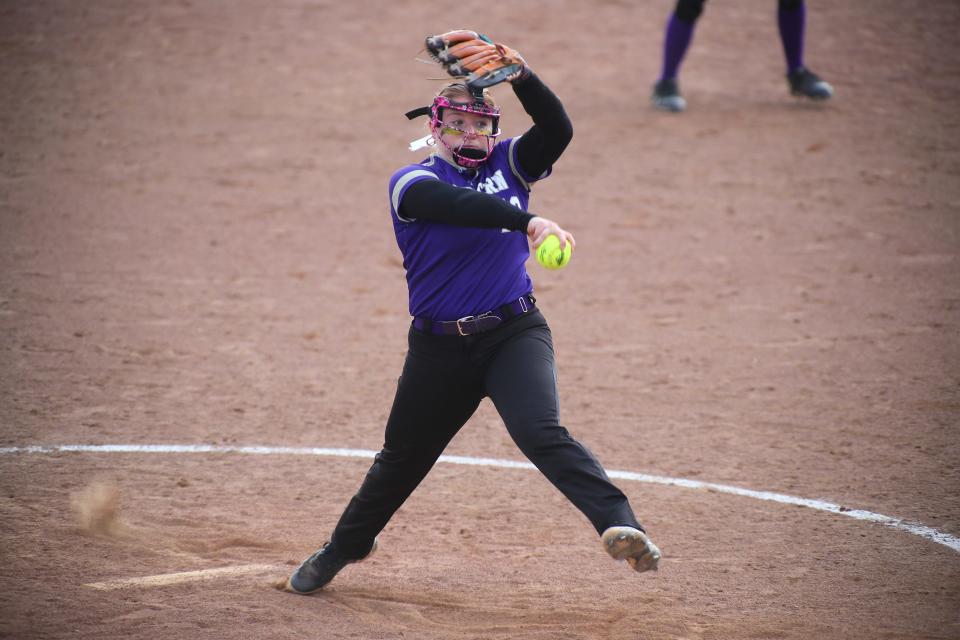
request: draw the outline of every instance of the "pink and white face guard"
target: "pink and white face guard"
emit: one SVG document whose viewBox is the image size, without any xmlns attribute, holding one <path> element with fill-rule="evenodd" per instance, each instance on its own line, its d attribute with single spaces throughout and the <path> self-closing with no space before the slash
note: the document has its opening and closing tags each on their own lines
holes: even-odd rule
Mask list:
<svg viewBox="0 0 960 640">
<path fill-rule="evenodd" d="M 444 96 L 437 96 L 430 108 L 431 121 L 430 126 L 436 140 L 445 146 L 451 153 L 456 163 L 464 168 L 476 168 L 485 162 L 490 156 L 494 146 L 495 138 L 501 134 L 499 127 L 500 109 L 479 102 L 465 103 L 453 102 Z M 442 109 L 449 109 L 491 118 L 492 126 L 490 133 L 466 132 L 442 121 Z M 462 142 L 459 147 L 454 148 L 441 139 L 440 133 L 442 129 L 451 129 L 463 135 L 465 141 L 467 136 L 484 137 L 486 141 L 486 151 L 482 158 L 470 157 L 463 154 L 465 150 Z M 476 151 L 469 148 L 470 152 Z"/>
</svg>

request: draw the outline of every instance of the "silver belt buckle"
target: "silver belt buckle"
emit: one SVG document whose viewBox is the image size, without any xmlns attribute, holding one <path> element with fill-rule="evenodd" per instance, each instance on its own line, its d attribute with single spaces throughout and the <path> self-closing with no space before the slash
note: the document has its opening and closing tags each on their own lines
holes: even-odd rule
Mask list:
<svg viewBox="0 0 960 640">
<path fill-rule="evenodd" d="M 461 318 L 456 321 L 456 325 L 458 332 L 460 336 L 466 336 L 471 334 L 464 333 L 461 327 L 461 322 L 471 321 L 475 321 L 478 317 L 472 315 L 466 316 Z"/>
<path fill-rule="evenodd" d="M 526 313 L 529 309 L 527 305 L 527 303 L 526 296 L 521 296 L 519 299 L 521 305 L 522 313 Z"/>
</svg>

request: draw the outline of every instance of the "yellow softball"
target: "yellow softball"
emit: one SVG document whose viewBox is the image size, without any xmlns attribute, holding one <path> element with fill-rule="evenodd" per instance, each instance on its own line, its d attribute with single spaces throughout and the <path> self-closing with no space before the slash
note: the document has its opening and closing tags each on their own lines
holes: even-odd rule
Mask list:
<svg viewBox="0 0 960 640">
<path fill-rule="evenodd" d="M 560 250 L 560 239 L 554 234 L 550 234 L 538 248 L 536 252 L 536 258 L 539 263 L 546 268 L 553 270 L 562 268 L 568 264 L 572 255 L 572 246 L 568 241 L 564 249 Z"/>
</svg>

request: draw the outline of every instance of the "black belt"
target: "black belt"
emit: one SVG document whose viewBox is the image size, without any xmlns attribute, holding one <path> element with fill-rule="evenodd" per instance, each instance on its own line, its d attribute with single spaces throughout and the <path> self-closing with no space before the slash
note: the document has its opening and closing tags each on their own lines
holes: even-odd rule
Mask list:
<svg viewBox="0 0 960 640">
<path fill-rule="evenodd" d="M 492 330 L 506 320 L 517 316 L 526 314 L 534 309 L 536 300 L 532 295 L 525 295 L 496 309 L 481 314 L 464 317 L 454 321 L 433 321 L 427 318 L 417 317 L 413 319 L 413 327 L 424 332 L 436 335 L 453 335 L 468 336 Z"/>
</svg>

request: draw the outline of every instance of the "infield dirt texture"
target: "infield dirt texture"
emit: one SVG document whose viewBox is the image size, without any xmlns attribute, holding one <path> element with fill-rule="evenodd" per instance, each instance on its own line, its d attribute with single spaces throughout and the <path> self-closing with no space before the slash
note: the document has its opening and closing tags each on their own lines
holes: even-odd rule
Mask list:
<svg viewBox="0 0 960 640">
<path fill-rule="evenodd" d="M 709 1 L 680 78 L 690 109 L 682 115 L 658 113 L 648 105 L 671 1 L 431 2 L 8 0 L 0 3 L 0 448 L 0 638 L 378 639 L 903 639 L 960 637 L 960 551 L 906 531 L 833 513 L 703 490 L 618 480 L 665 556 L 658 575 L 637 575 L 605 556 L 591 527 L 539 474 L 528 470 L 440 464 L 384 531 L 379 552 L 310 599 L 282 593 L 272 585 L 323 542 L 369 466 L 368 458 L 222 453 L 10 452 L 11 447 L 130 444 L 377 448 L 405 351 L 406 289 L 386 203 L 389 174 L 421 156 L 405 149 L 424 129 L 402 117 L 441 87 L 439 68 L 415 61 L 424 36 L 470 26 L 515 47 L 562 98 L 574 123 L 575 138 L 550 179 L 535 187 L 531 210 L 560 221 L 577 236 L 577 256 L 568 269 L 552 272 L 528 263 L 557 347 L 563 423 L 611 469 L 683 478 L 834 502 L 960 536 L 960 6 L 952 0 L 810 0 L 806 62 L 837 88 L 833 102 L 816 106 L 788 96 L 773 0 Z M 447 450 L 453 455 L 522 460 L 487 402 Z M 507 136 L 530 124 L 506 85 L 497 87 Z"/>
</svg>

